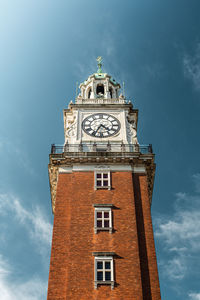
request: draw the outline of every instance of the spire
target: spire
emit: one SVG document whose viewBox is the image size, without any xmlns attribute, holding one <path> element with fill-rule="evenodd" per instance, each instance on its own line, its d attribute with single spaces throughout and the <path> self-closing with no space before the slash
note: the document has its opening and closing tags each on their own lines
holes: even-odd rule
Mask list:
<svg viewBox="0 0 200 300">
<path fill-rule="evenodd" d="M 102 57 L 100 56 L 98 56 L 96 60 L 97 60 L 98 64 L 98 68 L 97 72 L 98 74 L 102 73 L 102 68 L 101 70 L 102 64 Z"/>
</svg>

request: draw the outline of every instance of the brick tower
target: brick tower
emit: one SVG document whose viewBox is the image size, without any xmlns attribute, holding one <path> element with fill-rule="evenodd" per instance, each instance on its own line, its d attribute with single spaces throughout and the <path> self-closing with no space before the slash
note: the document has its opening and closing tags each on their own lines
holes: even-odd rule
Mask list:
<svg viewBox="0 0 200 300">
<path fill-rule="evenodd" d="M 48 292 L 47 300 L 80 300 L 91 299 L 106 300 L 110 299 L 117 300 L 142 300 L 161 300 L 151 217 L 151 202 L 155 170 L 154 156 L 151 145 L 143 146 L 138 144 L 137 133 L 138 110 L 133 108 L 132 103 L 126 101 L 124 95 L 120 94 L 120 85 L 110 75 L 102 72 L 101 57 L 98 57 L 98 70 L 80 85 L 80 93 L 74 103 L 70 103 L 68 109 L 64 109 L 64 126 L 65 142 L 64 146 L 57 146 L 53 145 L 50 156 L 49 171 L 52 205 L 54 216 L 54 221 Z"/>
</svg>

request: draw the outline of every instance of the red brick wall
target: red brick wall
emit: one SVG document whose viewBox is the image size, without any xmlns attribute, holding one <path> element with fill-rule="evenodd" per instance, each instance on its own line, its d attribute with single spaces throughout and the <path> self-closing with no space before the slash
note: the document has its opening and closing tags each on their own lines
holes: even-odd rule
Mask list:
<svg viewBox="0 0 200 300">
<path fill-rule="evenodd" d="M 97 299 L 101 300 L 116 299 L 139 299 L 137 300 L 160 299 L 158 278 L 152 228 L 149 202 L 147 190 L 146 176 L 139 176 L 133 180 L 132 172 L 112 172 L 112 190 L 94 190 L 94 172 L 75 172 L 70 174 L 60 174 L 58 181 L 55 213 L 54 220 L 53 238 L 50 268 L 48 294 L 48 300 L 89 299 Z M 94 258 L 92 252 L 96 251 L 105 251 L 114 252 L 119 256 L 114 259 L 114 265 L 115 287 L 112 291 L 110 286 L 98 286 L 97 290 L 94 289 Z M 114 233 L 104 232 L 94 233 L 94 209 L 93 205 L 98 203 L 111 203 L 115 205 L 113 212 L 113 217 Z M 146 283 L 150 285 L 145 290 L 145 284 L 142 285 L 141 278 L 145 280 L 146 273 L 148 275 Z M 147 264 L 140 262 L 146 258 Z M 135 196 L 137 199 L 135 203 Z M 141 219 L 141 212 L 143 215 Z"/>
</svg>

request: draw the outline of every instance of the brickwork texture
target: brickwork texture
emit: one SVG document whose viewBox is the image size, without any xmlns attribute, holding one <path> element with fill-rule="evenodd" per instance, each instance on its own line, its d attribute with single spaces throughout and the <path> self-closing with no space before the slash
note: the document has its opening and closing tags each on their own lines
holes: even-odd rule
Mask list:
<svg viewBox="0 0 200 300">
<path fill-rule="evenodd" d="M 93 299 L 106 300 L 110 299 L 114 300 L 118 300 L 122 299 L 127 300 L 157 300 L 161 299 L 153 234 L 149 199 L 146 175 L 138 174 L 132 174 L 132 172 L 111 172 L 112 190 L 94 190 L 94 172 L 72 172 L 74 173 L 59 174 L 56 199 L 50 267 L 48 293 L 47 300 L 80 300 Z M 115 285 L 113 291 L 109 285 L 99 285 L 97 289 L 94 288 L 94 257 L 91 253 L 99 251 L 115 252 L 114 263 L 114 275 Z M 105 204 L 113 204 L 112 212 L 114 229 L 112 234 L 107 231 L 99 231 L 96 235 L 94 232 L 94 209 L 93 204 Z"/>
</svg>

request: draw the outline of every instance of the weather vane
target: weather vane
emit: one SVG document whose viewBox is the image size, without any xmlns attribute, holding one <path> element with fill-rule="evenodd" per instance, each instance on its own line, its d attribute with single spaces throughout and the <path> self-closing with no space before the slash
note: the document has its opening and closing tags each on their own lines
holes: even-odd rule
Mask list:
<svg viewBox="0 0 200 300">
<path fill-rule="evenodd" d="M 102 57 L 100 56 L 98 56 L 96 60 L 97 60 L 98 64 L 98 68 L 97 73 L 102 73 L 102 68 L 101 70 L 102 64 Z"/>
</svg>

